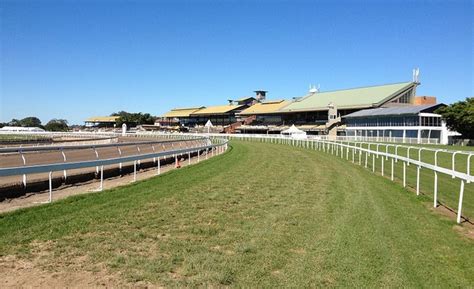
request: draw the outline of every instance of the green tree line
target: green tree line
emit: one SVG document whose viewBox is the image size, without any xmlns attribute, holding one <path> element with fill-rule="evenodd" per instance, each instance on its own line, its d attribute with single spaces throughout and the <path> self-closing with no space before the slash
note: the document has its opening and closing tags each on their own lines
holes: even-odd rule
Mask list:
<svg viewBox="0 0 474 289">
<path fill-rule="evenodd" d="M 13 119 L 9 122 L 5 123 L 0 123 L 0 128 L 6 126 L 30 127 L 38 127 L 44 129 L 48 131 L 67 131 L 69 130 L 68 121 L 64 119 L 53 119 L 44 125 L 42 125 L 42 123 L 40 119 L 36 117 L 25 117 L 27 118 L 19 119 Z"/>
<path fill-rule="evenodd" d="M 457 102 L 445 107 L 440 108 L 435 112 L 442 115 L 442 116 L 446 121 L 447 126 L 452 130 L 456 131 L 462 134 L 462 138 L 469 139 L 474 139 L 474 97 L 469 97 L 465 99 L 467 100 Z"/>
<path fill-rule="evenodd" d="M 117 121 L 117 125 L 120 126 L 124 123 L 128 125 L 129 126 L 141 125 L 146 124 L 154 124 L 156 117 L 155 117 L 148 113 L 131 113 L 124 111 L 118 111 L 120 112 L 112 113 L 111 116 L 119 116 L 119 118 Z"/>
</svg>

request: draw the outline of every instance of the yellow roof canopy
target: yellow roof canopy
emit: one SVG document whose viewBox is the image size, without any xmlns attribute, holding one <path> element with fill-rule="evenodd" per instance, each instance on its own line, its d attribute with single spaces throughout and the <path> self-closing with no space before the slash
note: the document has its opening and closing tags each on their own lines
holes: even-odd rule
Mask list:
<svg viewBox="0 0 474 289">
<path fill-rule="evenodd" d="M 203 115 L 222 114 L 224 114 L 237 109 L 244 107 L 246 105 L 223 105 L 219 106 L 210 106 L 197 111 L 197 112 L 192 113 L 192 115 L 198 115 L 196 116 Z"/>
<path fill-rule="evenodd" d="M 95 117 L 91 117 L 85 120 L 85 122 L 90 122 L 101 123 L 99 122 L 106 123 L 114 123 L 118 120 L 119 116 L 97 116 Z"/>
<path fill-rule="evenodd" d="M 205 108 L 203 107 L 195 107 L 193 108 L 177 108 L 173 109 L 165 114 L 163 117 L 169 118 L 182 117 L 189 117 L 190 115 L 191 114 L 199 110 Z"/>
<path fill-rule="evenodd" d="M 280 109 L 291 103 L 290 101 L 284 100 L 274 100 L 270 101 L 266 101 L 261 103 L 258 103 L 246 109 L 239 114 L 243 115 L 262 114 L 265 114 L 278 113 Z"/>
</svg>

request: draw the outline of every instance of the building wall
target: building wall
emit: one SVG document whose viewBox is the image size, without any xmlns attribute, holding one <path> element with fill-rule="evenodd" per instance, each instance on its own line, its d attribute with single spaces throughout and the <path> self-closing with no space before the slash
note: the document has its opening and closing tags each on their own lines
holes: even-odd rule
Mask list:
<svg viewBox="0 0 474 289">
<path fill-rule="evenodd" d="M 436 104 L 437 102 L 437 101 L 436 97 L 430 96 L 415 96 L 413 104 L 416 105 L 425 105 Z"/>
</svg>

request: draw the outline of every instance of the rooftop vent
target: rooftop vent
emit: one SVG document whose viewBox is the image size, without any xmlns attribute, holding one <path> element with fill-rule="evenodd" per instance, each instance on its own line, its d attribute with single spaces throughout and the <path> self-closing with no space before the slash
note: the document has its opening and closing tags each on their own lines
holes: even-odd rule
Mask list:
<svg viewBox="0 0 474 289">
<path fill-rule="evenodd" d="M 309 93 L 314 94 L 314 93 L 318 93 L 320 89 L 320 87 L 319 83 L 317 89 L 315 85 L 310 85 L 309 88 Z"/>
<path fill-rule="evenodd" d="M 257 93 L 256 94 L 256 100 L 260 102 L 264 100 L 265 100 L 266 96 L 266 94 L 268 91 L 261 90 L 257 90 L 253 92 Z"/>
<path fill-rule="evenodd" d="M 412 81 L 415 83 L 419 83 L 417 84 L 421 83 L 419 81 L 419 76 L 420 72 L 419 68 L 415 68 L 414 70 L 413 68 L 412 75 Z"/>
</svg>

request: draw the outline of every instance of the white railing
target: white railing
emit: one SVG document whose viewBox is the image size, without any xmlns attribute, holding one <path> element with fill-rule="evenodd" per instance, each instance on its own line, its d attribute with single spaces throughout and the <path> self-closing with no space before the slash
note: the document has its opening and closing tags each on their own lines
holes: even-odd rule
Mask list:
<svg viewBox="0 0 474 289">
<path fill-rule="evenodd" d="M 322 135 L 318 135 L 313 138 L 324 140 L 339 141 L 354 141 L 377 142 L 387 142 L 396 143 L 419 144 L 439 144 L 439 138 L 420 138 L 398 137 L 378 136 L 380 137 L 372 136 L 334 136 Z"/>
<path fill-rule="evenodd" d="M 0 148 L 0 153 L 7 153 L 16 152 L 20 153 L 27 152 L 50 151 L 59 150 L 74 150 L 87 149 L 92 148 L 92 149 L 113 147 L 132 146 L 145 145 L 164 144 L 178 142 L 187 142 L 199 140 L 204 140 L 207 138 L 203 136 L 202 137 L 179 139 L 175 139 L 161 140 L 151 141 L 147 140 L 145 141 L 127 142 L 104 144 L 97 144 L 75 145 L 54 145 L 34 146 L 22 147 L 24 146 L 14 147 L 10 147 Z"/>
<path fill-rule="evenodd" d="M 197 161 L 200 161 L 201 152 L 205 151 L 205 158 L 207 159 L 210 153 L 212 157 L 216 154 L 220 154 L 226 151 L 228 147 L 228 140 L 213 138 L 211 141 L 209 138 L 207 144 L 194 146 L 181 149 L 176 149 L 165 151 L 134 155 L 115 158 L 103 159 L 98 159 L 89 161 L 69 162 L 27 166 L 0 168 L 0 177 L 5 177 L 10 176 L 21 175 L 25 176 L 29 174 L 42 173 L 49 173 L 48 182 L 49 180 L 49 197 L 47 202 L 51 202 L 52 198 L 52 173 L 56 171 L 62 171 L 66 172 L 68 170 L 95 167 L 100 169 L 100 182 L 99 191 L 103 190 L 103 184 L 104 166 L 109 165 L 117 164 L 121 167 L 124 162 L 133 162 L 134 166 L 134 181 L 136 181 L 137 168 L 137 164 L 140 160 L 151 159 L 157 164 L 157 175 L 161 174 L 161 158 L 167 158 L 171 156 L 174 158 L 176 164 L 178 164 L 178 157 L 188 154 L 189 165 L 190 163 L 192 154 L 196 154 L 198 158 Z"/>
</svg>

